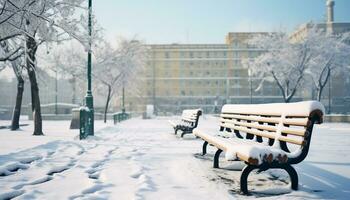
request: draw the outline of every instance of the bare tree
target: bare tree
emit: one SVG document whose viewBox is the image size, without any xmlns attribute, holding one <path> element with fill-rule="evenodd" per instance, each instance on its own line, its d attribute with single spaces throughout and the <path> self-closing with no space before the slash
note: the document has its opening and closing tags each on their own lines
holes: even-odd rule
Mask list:
<svg viewBox="0 0 350 200">
<path fill-rule="evenodd" d="M 13 112 L 11 126 L 11 130 L 15 130 L 19 129 L 19 123 L 21 111 L 24 87 L 24 79 L 22 74 L 23 68 L 23 51 L 17 51 L 15 50 L 11 52 L 18 52 L 15 54 L 13 54 L 13 59 L 9 59 L 6 61 L 11 63 L 10 64 L 13 70 L 17 80 L 17 90 L 15 106 Z M 18 45 L 14 39 L 8 39 L 10 40 L 2 41 L 1 43 L 1 47 L 3 51 L 7 54 L 10 52 L 12 48 L 16 48 L 16 46 L 19 46 Z M 21 48 L 17 48 L 18 49 L 23 49 Z"/>
<path fill-rule="evenodd" d="M 347 72 L 346 66 L 349 64 L 350 46 L 345 42 L 349 41 L 350 37 L 349 33 L 337 35 L 328 34 L 322 30 L 317 28 L 317 26 L 311 26 L 307 34 L 307 36 L 302 42 L 307 42 L 314 53 L 314 55 L 307 70 L 307 74 L 312 80 L 315 87 L 317 91 L 317 99 L 319 102 L 322 98 L 323 91 L 330 79 L 331 75 L 336 75 Z"/>
<path fill-rule="evenodd" d="M 108 121 L 107 120 L 107 114 L 110 102 L 114 95 L 118 93 L 123 86 L 127 86 L 130 82 L 134 80 L 139 71 L 144 67 L 145 55 L 146 52 L 144 47 L 139 41 L 133 40 L 129 40 L 121 39 L 116 49 L 107 43 L 103 44 L 103 46 L 94 54 L 96 59 L 94 63 L 95 69 L 94 77 L 98 80 L 101 90 L 98 91 L 103 91 L 108 94 L 106 94 L 106 100 L 104 112 L 104 122 Z"/>
<path fill-rule="evenodd" d="M 259 87 L 256 89 L 258 90 L 263 86 L 264 81 L 275 82 L 280 90 L 285 102 L 290 102 L 297 91 L 302 81 L 313 54 L 308 43 L 294 44 L 290 43 L 287 34 L 283 33 L 270 33 L 272 34 L 260 35 L 249 41 L 250 44 L 266 51 L 254 60 L 249 60 L 242 64 L 245 66 L 249 66 L 253 75 L 258 77 L 262 80 Z"/>
<path fill-rule="evenodd" d="M 59 74 L 61 78 L 68 79 L 69 82 L 72 88 L 72 103 L 77 105 L 76 96 L 77 90 L 77 86 L 78 82 L 82 82 L 85 81 L 86 60 L 83 46 L 75 41 L 70 41 L 63 44 L 54 46 L 55 47 L 40 58 L 40 62 L 44 64 L 48 69 Z"/>
</svg>

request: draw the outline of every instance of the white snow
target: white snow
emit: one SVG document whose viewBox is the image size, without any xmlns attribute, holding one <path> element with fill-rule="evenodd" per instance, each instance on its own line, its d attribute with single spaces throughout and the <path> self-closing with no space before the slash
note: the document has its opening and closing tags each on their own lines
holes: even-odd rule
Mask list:
<svg viewBox="0 0 350 200">
<path fill-rule="evenodd" d="M 249 198 L 286 199 L 347 199 L 350 194 L 350 124 L 325 124 L 315 127 L 309 154 L 306 160 L 300 164 L 295 166 L 299 174 L 300 191 L 290 191 L 288 184 L 289 180 L 285 173 L 278 170 L 271 170 L 258 174 L 252 174 L 249 183 L 249 188 L 253 191 L 252 196 L 242 196 L 238 194 L 240 170 L 245 166 L 242 162 L 220 161 L 221 169 L 212 169 L 212 162 L 213 155 L 216 149 L 209 147 L 208 155 L 200 157 L 201 148 L 203 142 L 192 135 L 186 135 L 183 139 L 173 134 L 173 129 L 167 122 L 170 118 L 159 118 L 148 120 L 143 120 L 138 118 L 125 121 L 116 126 L 110 125 L 104 126 L 99 120 L 96 125 L 96 135 L 84 141 L 78 141 L 78 130 L 68 130 L 69 125 L 68 121 L 59 122 L 43 121 L 45 136 L 31 136 L 32 123 L 26 127 L 22 127 L 23 131 L 13 132 L 4 129 L 0 130 L 0 172 L 5 172 L 0 178 L 0 199 L 16 197 L 15 199 L 188 199 L 232 199 Z M 218 118 L 203 115 L 200 122 L 200 129 L 211 131 L 218 129 Z M 10 122 L 0 121 L 1 126 Z"/>
<path fill-rule="evenodd" d="M 315 110 L 319 110 L 325 113 L 325 109 L 324 107 L 320 102 L 316 101 L 301 101 L 303 102 L 289 103 L 281 103 L 259 104 L 228 104 L 224 105 L 222 109 L 222 113 L 233 113 L 252 114 L 256 114 L 258 113 L 270 115 L 274 115 L 297 116 L 308 116 L 311 112 Z"/>
<path fill-rule="evenodd" d="M 175 128 L 177 125 L 184 126 L 192 126 L 192 122 L 195 122 L 197 115 L 200 110 L 201 109 L 187 109 L 182 111 L 181 119 L 177 119 L 176 121 L 170 120 L 168 120 L 168 123 Z"/>
</svg>

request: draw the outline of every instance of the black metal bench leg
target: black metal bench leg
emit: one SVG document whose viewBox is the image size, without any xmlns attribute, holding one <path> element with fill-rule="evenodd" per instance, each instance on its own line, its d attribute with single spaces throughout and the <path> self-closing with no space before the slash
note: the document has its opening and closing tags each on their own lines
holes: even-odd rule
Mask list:
<svg viewBox="0 0 350 200">
<path fill-rule="evenodd" d="M 215 168 L 219 168 L 219 159 L 220 155 L 222 152 L 222 150 L 220 149 L 218 149 L 215 154 L 214 159 L 213 167 Z"/>
<path fill-rule="evenodd" d="M 247 195 L 249 193 L 248 190 L 248 177 L 251 171 L 253 171 L 253 170 L 258 168 L 257 166 L 249 165 L 247 165 L 242 171 L 242 173 L 240 179 L 240 192 L 243 194 Z"/>
<path fill-rule="evenodd" d="M 181 138 L 183 138 L 185 134 L 189 133 L 185 131 L 183 131 L 181 135 Z"/>
<path fill-rule="evenodd" d="M 295 169 L 290 165 L 286 165 L 282 167 L 284 168 L 282 169 L 287 170 L 285 171 L 289 174 L 291 182 L 291 189 L 294 190 L 298 190 L 298 175 Z"/>
<path fill-rule="evenodd" d="M 205 155 L 207 152 L 207 147 L 208 143 L 206 140 L 203 144 L 202 151 L 202 155 Z"/>
<path fill-rule="evenodd" d="M 175 134 L 176 136 L 179 129 L 177 128 L 175 128 Z"/>
</svg>

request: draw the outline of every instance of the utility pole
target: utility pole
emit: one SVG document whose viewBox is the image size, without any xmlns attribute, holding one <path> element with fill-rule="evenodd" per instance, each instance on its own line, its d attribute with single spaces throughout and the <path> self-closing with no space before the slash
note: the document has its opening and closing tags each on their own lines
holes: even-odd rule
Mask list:
<svg viewBox="0 0 350 200">
<path fill-rule="evenodd" d="M 250 88 L 250 104 L 252 104 L 253 103 L 252 98 L 253 91 L 252 88 L 252 74 L 250 66 L 248 69 L 249 82 Z"/>
<path fill-rule="evenodd" d="M 157 114 L 157 109 L 156 94 L 156 74 L 155 63 L 152 63 L 152 90 L 153 88 L 152 97 L 153 105 L 154 109 L 154 113 Z"/>
</svg>

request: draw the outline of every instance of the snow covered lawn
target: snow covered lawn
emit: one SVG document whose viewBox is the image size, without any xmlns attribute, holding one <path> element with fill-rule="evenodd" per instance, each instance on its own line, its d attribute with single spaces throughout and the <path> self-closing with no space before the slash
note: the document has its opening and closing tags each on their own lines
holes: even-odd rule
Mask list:
<svg viewBox="0 0 350 200">
<path fill-rule="evenodd" d="M 212 169 L 212 159 L 215 149 L 208 148 L 210 154 L 204 157 L 197 154 L 201 152 L 202 141 L 190 135 L 186 135 L 183 139 L 174 135 L 171 127 L 167 121 L 171 118 L 160 118 L 149 120 L 143 120 L 138 118 L 126 121 L 116 126 L 102 124 L 99 120 L 96 124 L 96 136 L 84 141 L 77 140 L 78 130 L 68 130 L 69 121 L 58 122 L 44 121 L 44 132 L 46 136 L 31 136 L 32 125 L 26 127 L 22 127 L 23 131 L 13 132 L 6 130 L 0 130 L 0 199 L 6 199 L 16 197 L 15 199 L 166 199 L 237 199 L 245 198 L 294 199 L 316 198 L 327 199 L 347 199 L 350 195 L 350 124 L 324 124 L 315 128 L 310 151 L 307 160 L 296 166 L 300 180 L 300 191 L 289 191 L 289 180 L 284 173 L 278 170 L 265 172 L 260 174 L 252 174 L 249 184 L 250 189 L 255 190 L 250 197 L 238 195 L 240 170 L 244 165 L 239 162 L 228 162 L 222 159 L 221 164 L 221 169 Z M 210 116 L 205 116 L 199 120 L 201 129 L 218 130 L 217 119 Z M 0 120 L 0 125 L 8 123 Z"/>
</svg>

